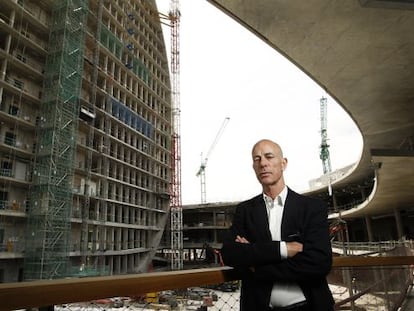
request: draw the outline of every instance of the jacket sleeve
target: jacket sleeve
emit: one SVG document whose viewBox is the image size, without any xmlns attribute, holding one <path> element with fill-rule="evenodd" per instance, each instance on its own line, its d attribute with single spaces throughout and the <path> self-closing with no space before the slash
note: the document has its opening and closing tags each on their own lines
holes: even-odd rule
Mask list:
<svg viewBox="0 0 414 311">
<path fill-rule="evenodd" d="M 327 210 L 324 203 L 311 206 L 306 230 L 303 237 L 303 252 L 299 253 L 293 257 L 282 261 L 264 264 L 255 266 L 254 278 L 261 280 L 275 281 L 279 280 L 308 282 L 313 279 L 317 279 L 325 277 L 330 272 L 332 264 L 332 251 L 329 236 L 327 217 Z"/>
<path fill-rule="evenodd" d="M 254 266 L 270 264 L 281 261 L 280 248 L 280 242 L 263 239 L 258 241 L 256 237 L 252 233 L 252 231 L 247 223 L 247 208 L 240 204 L 236 209 L 233 220 L 232 225 L 228 231 L 224 239 L 221 251 L 223 262 L 227 265 L 237 268 L 246 268 Z M 251 243 L 246 244 L 235 242 L 237 235 L 244 237 Z"/>
</svg>

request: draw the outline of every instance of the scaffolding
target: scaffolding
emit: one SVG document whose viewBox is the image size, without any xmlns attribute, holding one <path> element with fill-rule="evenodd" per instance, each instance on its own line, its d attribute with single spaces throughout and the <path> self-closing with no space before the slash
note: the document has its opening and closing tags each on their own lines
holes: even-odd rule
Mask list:
<svg viewBox="0 0 414 311">
<path fill-rule="evenodd" d="M 37 131 L 36 155 L 33 173 L 33 182 L 28 217 L 24 269 L 24 278 L 28 280 L 61 278 L 66 276 L 68 266 L 71 231 L 72 183 L 74 168 L 74 163 L 82 80 L 84 39 L 88 9 L 88 0 L 62 0 L 55 2 L 52 12 L 52 20 L 49 41 L 49 54 L 46 60 L 43 97 Z"/>
</svg>

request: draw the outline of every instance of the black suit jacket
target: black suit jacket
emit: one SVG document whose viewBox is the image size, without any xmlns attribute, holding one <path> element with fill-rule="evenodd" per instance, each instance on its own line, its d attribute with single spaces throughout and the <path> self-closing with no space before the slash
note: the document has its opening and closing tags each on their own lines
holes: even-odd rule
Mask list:
<svg viewBox="0 0 414 311">
<path fill-rule="evenodd" d="M 293 281 L 298 283 L 313 311 L 324 311 L 333 310 L 334 301 L 326 280 L 326 275 L 330 272 L 332 264 L 332 251 L 329 238 L 327 216 L 327 205 L 322 201 L 301 195 L 288 188 L 282 219 L 281 236 L 283 241 L 296 240 L 303 243 L 303 251 L 291 258 L 281 259 L 279 241 L 272 241 L 268 223 L 267 211 L 262 194 L 239 204 L 236 209 L 232 224 L 226 237 L 221 251 L 224 263 L 235 268 L 240 274 L 242 280 L 241 297 L 241 311 L 256 311 L 268 310 L 273 282 Z M 250 243 L 246 244 L 234 242 L 237 235 L 245 237 Z"/>
</svg>

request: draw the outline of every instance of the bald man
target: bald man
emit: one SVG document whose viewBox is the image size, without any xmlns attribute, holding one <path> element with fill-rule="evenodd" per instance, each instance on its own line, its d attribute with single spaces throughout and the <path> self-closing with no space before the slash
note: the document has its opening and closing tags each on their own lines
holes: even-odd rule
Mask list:
<svg viewBox="0 0 414 311">
<path fill-rule="evenodd" d="M 298 194 L 286 186 L 283 173 L 289 161 L 284 157 L 281 147 L 274 141 L 264 139 L 257 142 L 252 149 L 253 168 L 257 178 L 262 187 L 262 194 L 241 203 L 237 206 L 232 225 L 224 241 L 221 251 L 224 263 L 235 268 L 240 274 L 242 281 L 240 304 L 240 311 L 328 311 L 333 310 L 334 301 L 325 277 L 330 272 L 332 264 L 332 252 L 329 237 L 327 217 L 327 207 L 324 202 Z"/>
</svg>

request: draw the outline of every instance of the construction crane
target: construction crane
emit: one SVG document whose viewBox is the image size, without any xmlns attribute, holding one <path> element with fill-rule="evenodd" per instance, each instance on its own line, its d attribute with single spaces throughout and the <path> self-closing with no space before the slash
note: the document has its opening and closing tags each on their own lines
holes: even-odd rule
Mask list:
<svg viewBox="0 0 414 311">
<path fill-rule="evenodd" d="M 330 160 L 329 147 L 327 133 L 327 98 L 323 96 L 320 100 L 320 109 L 321 131 L 321 135 L 320 154 L 320 158 L 322 161 L 323 171 L 324 175 L 331 173 L 331 164 Z M 330 196 L 332 193 L 331 183 L 330 180 L 330 176 L 328 176 L 328 189 Z"/>
<path fill-rule="evenodd" d="M 327 174 L 331 172 L 331 165 L 330 161 L 329 148 L 327 134 L 327 98 L 323 96 L 320 100 L 320 108 L 321 130 L 321 134 L 320 157 L 321 161 L 322 159 L 323 173 Z"/>
<path fill-rule="evenodd" d="M 180 117 L 180 49 L 180 7 L 179 0 L 170 0 L 170 6 L 168 15 L 155 11 L 149 7 L 150 12 L 158 17 L 163 25 L 170 27 L 170 67 L 172 84 L 171 85 L 171 92 L 172 98 L 171 102 L 172 110 L 172 131 L 171 164 L 170 201 L 170 223 L 171 245 L 171 270 L 183 270 L 183 233 L 182 210 L 181 175 L 181 150 Z"/>
<path fill-rule="evenodd" d="M 208 159 L 221 136 L 226 126 L 230 119 L 229 117 L 226 117 L 223 122 L 213 142 L 204 159 L 202 157 L 200 167 L 196 175 L 198 177 L 200 177 L 201 191 L 201 204 L 206 203 L 206 187 L 205 172 L 207 164 Z"/>
<path fill-rule="evenodd" d="M 171 247 L 171 270 L 183 270 L 183 233 L 182 210 L 181 175 L 181 147 L 180 124 L 180 42 L 179 38 L 180 22 L 180 9 L 178 0 L 170 0 L 170 6 L 169 17 L 171 28 L 171 63 L 172 85 L 172 114 L 173 122 L 172 145 L 172 150 L 171 154 L 172 158 L 171 187 L 170 192 L 171 198 L 170 203 Z"/>
</svg>

